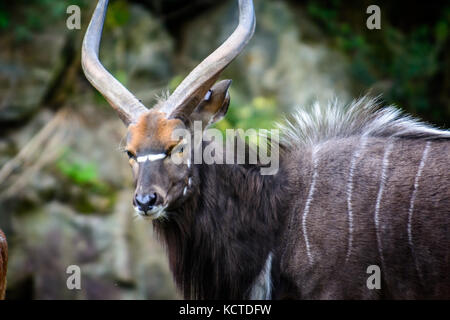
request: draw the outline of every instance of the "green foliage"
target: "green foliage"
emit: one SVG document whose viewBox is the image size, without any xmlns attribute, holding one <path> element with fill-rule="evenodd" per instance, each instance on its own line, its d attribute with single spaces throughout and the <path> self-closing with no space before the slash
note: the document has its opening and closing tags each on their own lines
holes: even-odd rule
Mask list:
<svg viewBox="0 0 450 320">
<path fill-rule="evenodd" d="M 97 170 L 95 164 L 91 163 L 77 162 L 74 161 L 70 162 L 66 159 L 63 159 L 58 162 L 58 166 L 59 170 L 71 180 L 75 183 L 82 185 L 89 184 L 95 182 L 97 178 Z"/>
<path fill-rule="evenodd" d="M 64 22 L 67 17 L 66 10 L 69 5 L 77 5 L 83 8 L 87 7 L 89 0 L 17 0 L 12 3 L 0 2 L 0 33 L 5 32 L 12 33 L 15 39 L 19 42 L 31 40 L 33 33 L 41 31 L 46 27 L 58 22 Z"/>
<path fill-rule="evenodd" d="M 170 92 L 173 92 L 180 83 L 181 83 L 185 76 L 181 75 L 175 75 L 169 82 L 168 87 Z"/>
<path fill-rule="evenodd" d="M 126 70 L 119 70 L 114 73 L 114 77 L 126 87 L 129 80 L 127 72 L 124 71 Z"/>
<path fill-rule="evenodd" d="M 241 129 L 245 130 L 252 129 L 257 130 L 274 128 L 275 121 L 279 119 L 280 114 L 277 108 L 277 100 L 273 97 L 258 96 L 252 99 L 250 103 L 245 103 L 238 93 L 231 89 L 230 93 L 231 97 L 230 105 L 226 117 L 212 126 L 220 130 L 221 130 L 224 135 L 227 129 Z M 260 141 L 258 137 L 258 133 L 255 130 L 254 134 L 246 137 L 246 141 L 254 145 L 258 145 Z"/>
<path fill-rule="evenodd" d="M 406 32 L 389 24 L 388 20 L 382 20 L 381 30 L 368 30 L 365 26 L 366 15 L 361 15 L 361 10 L 365 11 L 362 5 L 354 9 L 353 15 L 357 16 L 356 22 L 352 24 L 346 21 L 353 10 L 341 1 L 334 1 L 330 4 L 325 4 L 318 1 L 313 1 L 307 4 L 307 11 L 323 28 L 332 38 L 334 45 L 340 50 L 351 56 L 350 72 L 359 85 L 354 92 L 362 92 L 382 81 L 387 81 L 391 84 L 383 94 L 383 98 L 390 102 L 393 102 L 405 108 L 410 112 L 418 114 L 426 119 L 439 124 L 445 124 L 445 120 L 450 121 L 450 114 L 445 114 L 445 106 L 438 106 L 433 91 L 432 81 L 445 67 L 445 61 L 442 57 L 445 53 L 445 43 L 448 39 L 448 32 L 450 25 L 450 6 L 443 9 L 441 16 L 434 24 L 428 25 L 418 24 Z M 347 19 L 343 19 L 344 13 Z"/>
<path fill-rule="evenodd" d="M 113 206 L 116 200 L 116 195 L 111 187 L 99 179 L 98 168 L 96 164 L 74 154 L 71 150 L 67 149 L 59 159 L 56 164 L 56 168 L 62 176 L 70 181 L 70 185 L 74 187 L 64 194 L 64 201 L 71 204 L 79 213 L 90 213 L 109 212 Z"/>
<path fill-rule="evenodd" d="M 214 127 L 224 132 L 226 129 L 237 128 L 241 128 L 245 130 L 252 128 L 255 129 L 268 129 L 273 128 L 274 122 L 279 119 L 280 114 L 277 107 L 278 103 L 274 96 L 258 96 L 254 98 L 249 102 L 242 96 L 241 90 L 230 87 L 230 105 L 226 117 L 214 125 Z M 170 92 L 173 92 L 182 81 L 186 75 L 177 75 L 170 80 L 168 85 Z"/>
<path fill-rule="evenodd" d="M 127 1 L 121 0 L 117 0 L 119 1 L 112 2 L 109 7 L 107 14 L 106 22 L 105 23 L 107 27 L 112 28 L 119 27 L 124 25 L 128 22 L 130 18 L 130 14 L 129 7 Z"/>
<path fill-rule="evenodd" d="M 215 127 L 223 131 L 229 128 L 241 128 L 245 130 L 250 128 L 259 129 L 268 129 L 273 128 L 274 122 L 278 119 L 279 114 L 275 97 L 256 96 L 250 103 L 246 103 L 239 95 L 237 91 L 231 89 L 230 96 L 231 94 L 231 99 L 230 104 L 226 118 L 216 124 Z"/>
<path fill-rule="evenodd" d="M 225 134 L 226 129 L 237 129 L 237 128 L 245 130 L 250 129 L 269 129 L 273 128 L 276 121 L 280 119 L 280 113 L 277 107 L 278 103 L 276 98 L 273 96 L 258 96 L 254 98 L 249 102 L 243 97 L 241 90 L 230 87 L 230 105 L 226 117 L 212 126 L 220 130 Z M 184 75 L 177 75 L 170 80 L 169 85 L 170 92 L 173 92 L 185 77 Z"/>
<path fill-rule="evenodd" d="M 72 182 L 80 186 L 89 188 L 91 190 L 98 193 L 104 194 L 108 192 L 108 188 L 106 184 L 100 181 L 98 177 L 98 169 L 95 163 L 84 160 L 78 160 L 73 154 L 70 150 L 66 150 L 57 162 L 57 167 L 60 173 L 62 174 Z"/>
<path fill-rule="evenodd" d="M 6 11 L 0 11 L 0 30 L 5 29 L 9 26 L 10 21 Z"/>
</svg>

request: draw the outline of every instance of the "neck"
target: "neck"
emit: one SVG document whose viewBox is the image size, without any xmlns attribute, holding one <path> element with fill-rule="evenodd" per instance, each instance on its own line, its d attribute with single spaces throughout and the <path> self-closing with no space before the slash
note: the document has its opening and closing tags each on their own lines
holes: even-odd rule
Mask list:
<svg viewBox="0 0 450 320">
<path fill-rule="evenodd" d="M 267 270 L 267 260 L 273 260 L 275 244 L 278 240 L 281 228 L 284 222 L 285 203 L 284 198 L 287 194 L 281 183 L 283 174 L 281 169 L 275 176 L 264 176 L 260 174 L 260 167 L 255 165 L 198 165 L 193 167 L 196 184 L 193 194 L 179 209 L 168 212 L 168 221 L 155 221 L 154 225 L 157 232 L 165 243 L 168 251 L 170 266 L 176 282 L 186 298 L 209 299 L 239 299 L 250 298 L 253 286 L 257 285 L 259 275 Z"/>
</svg>

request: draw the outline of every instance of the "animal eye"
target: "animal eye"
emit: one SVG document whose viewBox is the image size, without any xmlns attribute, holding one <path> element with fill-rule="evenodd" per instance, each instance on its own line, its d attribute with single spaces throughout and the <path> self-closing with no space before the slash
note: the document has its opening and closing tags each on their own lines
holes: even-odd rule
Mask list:
<svg viewBox="0 0 450 320">
<path fill-rule="evenodd" d="M 134 159 L 135 157 L 135 156 L 132 152 L 128 151 L 126 151 L 127 154 L 130 159 Z"/>
</svg>

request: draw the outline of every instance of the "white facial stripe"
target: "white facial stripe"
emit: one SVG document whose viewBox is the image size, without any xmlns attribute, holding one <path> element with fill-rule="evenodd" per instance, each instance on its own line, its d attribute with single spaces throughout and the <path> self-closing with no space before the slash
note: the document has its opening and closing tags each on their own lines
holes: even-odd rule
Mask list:
<svg viewBox="0 0 450 320">
<path fill-rule="evenodd" d="M 166 154 L 162 153 L 158 154 L 150 154 L 142 156 L 137 157 L 137 162 L 141 163 L 143 162 L 150 161 L 154 161 L 162 159 L 166 157 Z"/>
<path fill-rule="evenodd" d="M 148 160 L 150 161 L 154 161 L 165 158 L 166 156 L 166 154 L 162 153 L 158 154 L 152 154 L 148 155 Z"/>
</svg>

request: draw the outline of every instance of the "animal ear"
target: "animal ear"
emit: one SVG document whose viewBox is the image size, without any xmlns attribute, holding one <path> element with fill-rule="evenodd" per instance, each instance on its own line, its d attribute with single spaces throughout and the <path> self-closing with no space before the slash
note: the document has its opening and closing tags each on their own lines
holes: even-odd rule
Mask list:
<svg viewBox="0 0 450 320">
<path fill-rule="evenodd" d="M 202 121 L 202 126 L 204 130 L 206 127 L 222 119 L 225 115 L 228 109 L 230 101 L 230 96 L 228 90 L 231 84 L 232 80 L 222 80 L 211 87 L 203 99 L 192 113 L 190 117 L 191 121 Z"/>
</svg>

